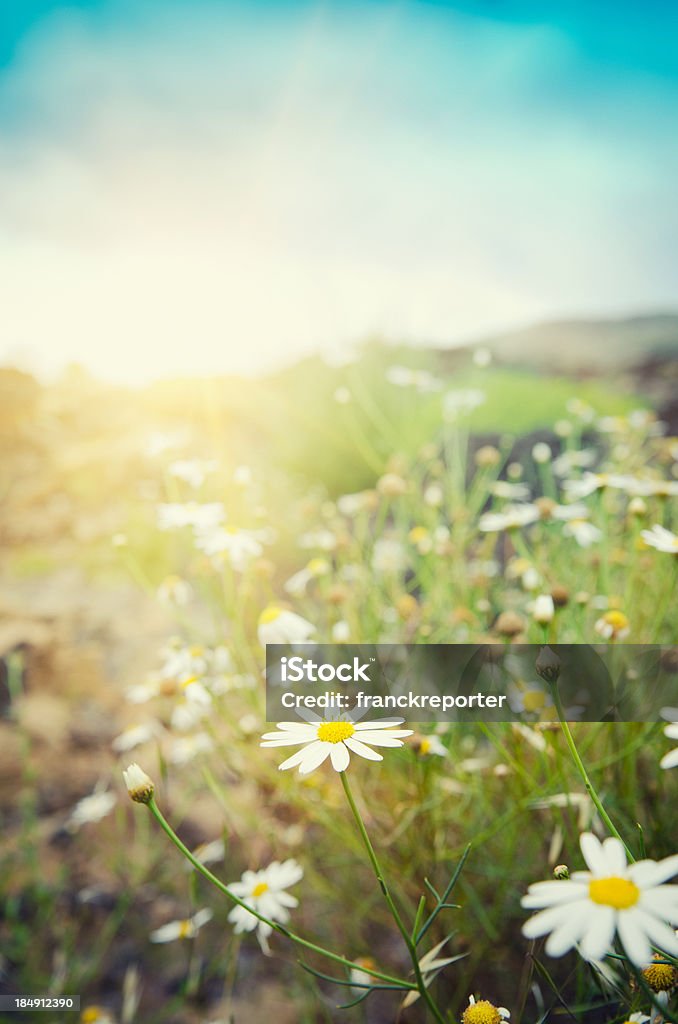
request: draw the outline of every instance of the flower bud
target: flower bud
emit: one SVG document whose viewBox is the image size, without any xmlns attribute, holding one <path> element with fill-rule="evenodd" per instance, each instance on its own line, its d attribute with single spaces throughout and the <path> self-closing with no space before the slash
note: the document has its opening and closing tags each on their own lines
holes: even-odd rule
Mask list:
<svg viewBox="0 0 678 1024">
<path fill-rule="evenodd" d="M 123 777 L 130 797 L 133 801 L 145 804 L 149 803 L 153 796 L 155 787 L 153 781 L 137 763 L 132 763 L 127 769 L 123 771 Z"/>
</svg>

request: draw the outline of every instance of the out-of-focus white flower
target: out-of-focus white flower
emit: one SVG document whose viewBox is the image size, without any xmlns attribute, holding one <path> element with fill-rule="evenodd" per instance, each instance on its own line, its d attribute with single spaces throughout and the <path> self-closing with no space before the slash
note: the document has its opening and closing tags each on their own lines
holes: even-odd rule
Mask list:
<svg viewBox="0 0 678 1024">
<path fill-rule="evenodd" d="M 544 442 L 537 442 L 532 449 L 532 459 L 538 464 L 542 465 L 551 461 L 553 456 L 552 450 L 550 446 Z"/>
<path fill-rule="evenodd" d="M 391 366 L 386 371 L 386 379 L 391 383 L 400 387 L 412 387 L 421 393 L 427 393 L 439 391 L 443 386 L 442 381 L 433 376 L 429 371 L 412 369 L 400 366 Z"/>
<path fill-rule="evenodd" d="M 417 737 L 413 745 L 418 755 L 422 757 L 436 756 L 445 758 L 449 756 L 448 750 L 436 734 L 421 735 Z"/>
<path fill-rule="evenodd" d="M 467 416 L 486 401 L 485 393 L 477 389 L 448 390 L 443 397 L 443 417 L 446 422 L 453 423 L 462 417 Z"/>
<path fill-rule="evenodd" d="M 661 712 L 663 717 L 669 719 L 670 723 L 664 730 L 664 735 L 668 738 L 674 740 L 678 740 L 678 708 L 667 707 L 669 708 L 662 708 Z M 663 756 L 660 762 L 661 769 L 668 769 L 678 767 L 678 746 Z"/>
<path fill-rule="evenodd" d="M 563 528 L 563 534 L 572 537 L 580 547 L 586 548 L 599 541 L 603 535 L 601 530 L 586 520 L 576 518 L 566 522 Z"/>
<path fill-rule="evenodd" d="M 171 463 L 168 467 L 168 471 L 170 475 L 185 482 L 195 490 L 201 487 L 209 474 L 213 473 L 217 467 L 217 460 L 209 460 L 191 459 L 189 460 L 177 460 Z"/>
<path fill-rule="evenodd" d="M 176 575 L 170 575 L 160 584 L 157 590 L 157 596 L 160 602 L 165 605 L 184 606 L 188 604 L 192 597 L 193 591 L 191 586 L 187 581 Z"/>
<path fill-rule="evenodd" d="M 587 472 L 579 479 L 565 479 L 562 486 L 570 500 L 579 500 L 585 498 L 601 489 L 607 488 L 620 490 L 629 495 L 640 494 L 644 493 L 640 482 L 633 476 L 609 473 L 593 473 Z"/>
<path fill-rule="evenodd" d="M 496 480 L 490 487 L 490 491 L 494 496 L 499 498 L 517 502 L 525 501 L 530 495 L 530 490 L 528 486 L 521 482 L 514 482 L 503 480 Z"/>
<path fill-rule="evenodd" d="M 176 529 L 191 527 L 197 530 L 209 530 L 219 525 L 225 519 L 225 511 L 222 503 L 216 502 L 205 503 L 191 502 L 184 503 L 164 503 L 159 505 L 156 510 L 158 527 L 162 530 Z"/>
<path fill-rule="evenodd" d="M 486 368 L 492 363 L 492 354 L 489 349 L 482 347 L 474 350 L 473 357 L 473 361 L 476 366 L 482 369 Z"/>
<path fill-rule="evenodd" d="M 404 571 L 408 563 L 406 550 L 400 541 L 390 538 L 380 538 L 375 542 L 372 554 L 371 564 L 374 571 L 381 575 L 395 575 Z"/>
<path fill-rule="evenodd" d="M 263 610 L 259 618 L 258 631 L 258 637 L 260 644 L 264 647 L 268 644 L 292 644 L 308 642 L 316 631 L 315 626 L 298 614 L 278 606 L 272 605 Z"/>
<path fill-rule="evenodd" d="M 200 929 L 212 919 L 213 913 L 208 907 L 198 911 L 191 917 L 187 919 L 172 921 L 151 932 L 150 940 L 155 943 L 165 943 L 181 939 L 193 939 Z"/>
<path fill-rule="evenodd" d="M 206 733 L 201 732 L 188 736 L 175 738 L 169 748 L 168 759 L 173 765 L 182 765 L 188 763 L 203 754 L 209 753 L 215 747 L 212 738 Z"/>
<path fill-rule="evenodd" d="M 578 450 L 568 450 L 564 452 L 555 459 L 553 463 L 553 469 L 555 474 L 559 477 L 566 477 L 575 469 L 589 469 L 596 461 L 597 455 L 595 449 L 582 449 Z"/>
<path fill-rule="evenodd" d="M 299 536 L 298 541 L 298 546 L 305 550 L 315 549 L 328 552 L 333 551 L 337 545 L 337 537 L 333 531 L 326 529 L 319 529 L 314 531 L 309 531 Z"/>
<path fill-rule="evenodd" d="M 339 620 L 333 624 L 331 634 L 333 642 L 338 643 L 346 643 L 350 640 L 351 634 L 350 624 L 344 620 Z"/>
<path fill-rule="evenodd" d="M 104 789 L 95 789 L 93 793 L 81 799 L 74 807 L 66 823 L 67 830 L 71 832 L 77 831 L 83 825 L 100 821 L 111 812 L 117 801 L 114 793 Z"/>
<path fill-rule="evenodd" d="M 291 595 L 296 597 L 300 597 L 304 595 L 309 584 L 314 580 L 329 573 L 331 567 L 329 562 L 323 558 L 314 558 L 301 570 L 288 579 L 284 585 L 284 589 Z"/>
<path fill-rule="evenodd" d="M 351 404 L 352 396 L 350 389 L 344 386 L 341 386 L 336 389 L 333 396 L 336 402 L 341 405 Z"/>
<path fill-rule="evenodd" d="M 622 612 L 618 610 L 610 610 L 598 619 L 594 626 L 594 631 L 607 640 L 623 640 L 629 635 L 630 629 L 629 621 L 626 615 Z"/>
<path fill-rule="evenodd" d="M 436 482 L 432 482 L 425 487 L 423 494 L 424 503 L 430 507 L 437 508 L 443 505 L 444 499 L 444 492 L 442 486 Z"/>
<path fill-rule="evenodd" d="M 652 547 L 661 552 L 666 553 L 678 554 L 678 536 L 667 529 L 658 524 L 654 524 L 650 530 L 642 530 L 640 535 L 643 540 L 648 546 Z"/>
<path fill-rule="evenodd" d="M 164 453 L 169 450 L 179 448 L 186 444 L 188 437 L 188 431 L 184 430 L 170 432 L 163 432 L 157 431 L 152 433 L 146 438 L 143 448 L 144 452 L 148 457 L 153 458 Z"/>
<path fill-rule="evenodd" d="M 364 511 L 369 511 L 375 508 L 376 500 L 375 490 L 365 490 L 360 492 L 342 495 L 337 499 L 337 508 L 342 515 L 352 518 Z"/>
<path fill-rule="evenodd" d="M 245 572 L 252 561 L 263 554 L 260 531 L 218 526 L 204 530 L 196 531 L 195 543 L 197 548 L 210 558 L 224 557 L 236 572 Z"/>
<path fill-rule="evenodd" d="M 282 862 L 274 861 L 267 868 L 255 872 L 250 870 L 243 873 L 240 881 L 229 884 L 229 889 L 249 907 L 275 922 L 285 924 L 290 920 L 289 909 L 298 906 L 298 899 L 286 891 L 303 878 L 303 869 L 293 858 Z M 272 931 L 271 927 L 241 906 L 237 905 L 229 912 L 228 918 L 234 925 L 235 933 L 249 932 L 256 929 L 259 940 L 265 950 L 265 941 Z"/>
<path fill-rule="evenodd" d="M 194 856 L 201 864 L 206 865 L 217 863 L 223 861 L 225 856 L 225 845 L 223 839 L 216 839 L 211 841 L 201 844 L 192 851 Z M 188 864 L 189 868 L 193 866 Z"/>
<path fill-rule="evenodd" d="M 253 476 L 251 468 L 246 465 L 241 465 L 236 467 L 233 473 L 233 483 L 240 488 L 247 488 L 252 482 Z"/>
<path fill-rule="evenodd" d="M 112 741 L 112 747 L 115 752 L 122 753 L 131 750 L 152 740 L 158 735 L 159 728 L 157 723 L 153 722 L 134 725 L 127 728 Z"/>
</svg>

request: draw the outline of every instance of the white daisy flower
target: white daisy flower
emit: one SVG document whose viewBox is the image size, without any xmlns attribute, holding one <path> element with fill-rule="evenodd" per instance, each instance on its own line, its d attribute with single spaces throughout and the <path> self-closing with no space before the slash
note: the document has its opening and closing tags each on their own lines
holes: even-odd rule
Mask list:
<svg viewBox="0 0 678 1024">
<path fill-rule="evenodd" d="M 651 529 L 641 531 L 641 537 L 647 545 L 654 548 L 660 552 L 678 554 L 678 536 L 660 525 L 656 524 Z"/>
<path fill-rule="evenodd" d="M 188 502 L 186 503 L 168 503 L 160 504 L 157 509 L 157 521 L 159 529 L 164 530 L 181 528 L 189 526 L 199 530 L 211 529 L 219 525 L 225 518 L 225 511 L 223 505 L 218 502 L 206 503 Z"/>
<path fill-rule="evenodd" d="M 156 591 L 158 599 L 162 604 L 170 606 L 184 606 L 188 604 L 192 598 L 193 592 L 191 585 L 180 577 L 176 575 L 170 575 L 163 580 Z"/>
<path fill-rule="evenodd" d="M 274 922 L 285 924 L 290 918 L 289 909 L 298 906 L 298 899 L 287 892 L 288 888 L 301 880 L 303 876 L 303 869 L 293 858 L 282 862 L 274 861 L 266 868 L 256 872 L 249 870 L 244 872 L 240 881 L 228 884 L 230 891 L 249 906 Z M 236 905 L 229 913 L 228 918 L 234 925 L 234 930 L 237 934 L 256 930 L 261 945 L 265 948 L 265 941 L 272 931 L 271 926 L 263 922 L 243 907 Z"/>
<path fill-rule="evenodd" d="M 264 550 L 261 541 L 260 531 L 255 531 L 230 527 L 217 526 L 209 529 L 196 531 L 195 546 L 210 558 L 224 557 L 236 572 L 245 572 L 251 562 L 262 555 Z"/>
<path fill-rule="evenodd" d="M 446 422 L 454 424 L 461 416 L 470 414 L 487 400 L 485 393 L 477 389 L 461 389 L 446 392 L 443 398 L 443 417 Z"/>
<path fill-rule="evenodd" d="M 111 812 L 117 801 L 115 794 L 109 790 L 96 789 L 93 793 L 83 798 L 76 804 L 71 813 L 66 824 L 68 831 L 73 832 L 86 824 L 99 822 Z"/>
<path fill-rule="evenodd" d="M 316 630 L 314 626 L 300 615 L 280 607 L 272 605 L 263 610 L 260 616 L 258 626 L 258 635 L 259 643 L 264 647 L 269 644 L 292 644 L 308 642 Z"/>
<path fill-rule="evenodd" d="M 601 530 L 586 520 L 581 518 L 576 518 L 564 524 L 563 531 L 564 535 L 573 537 L 579 546 L 585 548 L 590 546 L 600 540 L 603 535 Z"/>
<path fill-rule="evenodd" d="M 662 708 L 662 716 L 670 720 L 670 724 L 664 729 L 664 735 L 670 739 L 678 740 L 678 708 L 672 708 Z M 674 767 L 678 767 L 678 746 L 664 755 L 660 762 L 661 769 L 669 769 Z"/>
<path fill-rule="evenodd" d="M 563 483 L 563 488 L 570 499 L 577 500 L 587 497 L 599 490 L 605 488 L 621 490 L 630 495 L 646 493 L 642 488 L 642 483 L 632 476 L 619 474 L 585 472 L 581 479 L 566 479 Z"/>
<path fill-rule="evenodd" d="M 197 489 L 201 487 L 208 475 L 216 470 L 217 464 L 216 460 L 211 460 L 190 459 L 188 460 L 176 460 L 168 465 L 168 471 L 170 475 L 185 482 L 192 488 Z"/>
<path fill-rule="evenodd" d="M 146 723 L 129 726 L 112 741 L 112 747 L 115 752 L 120 753 L 126 752 L 152 740 L 158 735 L 159 727 L 156 723 Z"/>
<path fill-rule="evenodd" d="M 590 832 L 580 836 L 580 846 L 589 871 L 575 872 L 568 881 L 545 881 L 531 885 L 522 902 L 523 907 L 540 910 L 523 925 L 523 934 L 530 940 L 550 933 L 545 948 L 550 956 L 560 956 L 576 945 L 585 960 L 598 960 L 610 951 L 616 932 L 629 959 L 641 967 L 652 959 L 652 944 L 672 955 L 678 955 L 678 938 L 669 924 L 678 922 L 678 886 L 662 884 L 678 872 L 678 854 L 657 862 L 647 859 L 628 865 L 625 850 L 620 840 L 610 837 L 602 843 Z"/>
<path fill-rule="evenodd" d="M 354 722 L 347 716 L 331 720 L 325 720 L 309 713 L 310 722 L 283 722 L 277 724 L 278 732 L 265 733 L 262 737 L 261 747 L 302 746 L 301 750 L 297 751 L 279 766 L 279 770 L 286 770 L 298 766 L 300 774 L 308 774 L 316 769 L 329 757 L 336 772 L 346 771 L 350 761 L 350 752 L 369 760 L 379 761 L 384 758 L 371 747 L 399 747 L 403 745 L 402 738 L 412 734 L 412 730 L 395 728 L 403 722 L 402 718 L 383 719 L 370 722 Z"/>
<path fill-rule="evenodd" d="M 174 941 L 178 939 L 192 939 L 202 927 L 212 919 L 213 913 L 208 907 L 198 911 L 191 917 L 187 919 L 171 921 L 150 933 L 150 940 L 155 943 L 164 943 Z"/>
<path fill-rule="evenodd" d="M 199 732 L 190 736 L 180 737 L 174 740 L 169 748 L 168 759 L 173 765 L 182 765 L 188 763 L 198 756 L 202 754 L 210 752 L 214 747 L 214 743 L 211 737 L 205 732 Z"/>
<path fill-rule="evenodd" d="M 407 552 L 399 540 L 389 538 L 381 538 L 375 542 L 372 555 L 371 565 L 375 573 L 382 575 L 394 575 L 402 572 L 406 569 L 408 562 Z"/>
</svg>

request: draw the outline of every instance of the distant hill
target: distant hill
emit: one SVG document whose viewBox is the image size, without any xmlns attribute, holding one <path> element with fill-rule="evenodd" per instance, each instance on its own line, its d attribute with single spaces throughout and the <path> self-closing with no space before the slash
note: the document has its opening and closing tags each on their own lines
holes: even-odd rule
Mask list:
<svg viewBox="0 0 678 1024">
<path fill-rule="evenodd" d="M 579 374 L 613 374 L 641 367 L 651 360 L 678 360 L 678 314 L 654 314 L 615 319 L 552 321 L 490 337 L 479 343 L 490 349 L 500 363 L 536 367 L 556 372 Z"/>
</svg>

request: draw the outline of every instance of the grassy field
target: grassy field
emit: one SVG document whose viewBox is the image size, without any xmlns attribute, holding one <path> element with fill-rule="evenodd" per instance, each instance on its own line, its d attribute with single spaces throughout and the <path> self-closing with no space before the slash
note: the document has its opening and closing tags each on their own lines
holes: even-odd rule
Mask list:
<svg viewBox="0 0 678 1024">
<path fill-rule="evenodd" d="M 521 675 L 511 660 L 514 644 L 663 644 L 668 687 L 675 677 L 678 441 L 665 436 L 643 398 L 601 386 L 484 365 L 483 354 L 460 356 L 454 364 L 374 344 L 350 365 L 334 369 L 311 363 L 266 381 L 176 383 L 124 398 L 80 379 L 37 397 L 0 481 L 6 506 L 2 596 L 15 620 L 4 641 L 0 868 L 5 881 L 0 925 L 0 992 L 83 994 L 81 1020 L 152 1024 L 280 1021 L 447 1022 L 498 1024 L 506 1007 L 513 1021 L 674 1019 L 675 957 L 665 928 L 634 917 L 631 933 L 594 942 L 575 914 L 628 913 L 637 904 L 616 847 L 607 848 L 615 894 L 592 889 L 572 918 L 571 934 L 584 945 L 556 957 L 522 930 L 534 908 L 520 905 L 530 884 L 585 867 L 579 835 L 620 836 L 630 858 L 659 860 L 677 853 L 674 807 L 678 769 L 659 767 L 674 745 L 661 722 L 559 722 L 557 693 L 541 674 Z M 327 761 L 305 775 L 278 767 L 297 747 L 260 748 L 265 722 L 262 674 L 266 641 L 493 645 L 509 667 L 513 697 L 524 710 L 521 722 L 419 725 L 393 738 L 378 762 L 351 748 L 348 769 L 336 772 Z M 151 809 L 130 803 L 121 777 L 133 761 L 156 783 Z M 230 892 L 294 936 L 267 932 L 200 870 L 203 861 L 222 888 L 244 880 Z M 648 898 L 651 914 L 678 926 L 673 888 Z M 643 928 L 662 960 L 648 975 L 649 950 Z M 323 733 L 334 752 L 352 733 Z M 267 868 L 283 861 L 287 885 Z M 35 1020 L 74 1020 L 58 1011 Z M 180 842 L 200 863 L 190 867 Z"/>
</svg>

